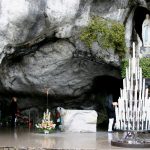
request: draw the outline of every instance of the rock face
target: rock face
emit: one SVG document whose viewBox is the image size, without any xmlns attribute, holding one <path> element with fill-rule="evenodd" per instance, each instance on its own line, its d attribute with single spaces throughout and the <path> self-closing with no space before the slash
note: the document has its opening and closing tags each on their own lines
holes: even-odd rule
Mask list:
<svg viewBox="0 0 150 150">
<path fill-rule="evenodd" d="M 3 70 L 3 74 L 1 74 L 1 78 L 2 86 L 9 91 L 10 90 L 18 92 L 23 92 L 27 93 L 34 92 L 39 92 L 43 93 L 44 88 L 49 88 L 49 95 L 63 95 L 78 96 L 86 90 L 90 88 L 92 81 L 95 76 L 104 75 L 107 71 L 109 75 L 120 77 L 119 76 L 117 69 L 113 69 L 107 65 L 101 65 L 95 64 L 89 61 L 81 60 L 77 58 L 72 58 L 72 54 L 75 49 L 68 41 L 60 40 L 50 45 L 48 44 L 43 46 L 37 51 L 33 54 L 27 55 L 29 56 L 24 56 L 20 62 L 14 63 L 10 66 L 6 65 L 2 66 Z"/>
<path fill-rule="evenodd" d="M 1 63 L 0 74 L 0 92 L 4 94 L 11 93 L 21 95 L 33 95 L 37 96 L 45 94 L 44 88 L 48 88 L 49 95 L 56 99 L 65 96 L 70 98 L 68 99 L 83 99 L 83 95 L 92 88 L 93 80 L 99 76 L 110 76 L 116 78 L 120 78 L 120 61 L 118 55 L 114 53 L 114 51 L 105 50 L 98 46 L 98 45 L 95 41 L 91 49 L 87 48 L 84 43 L 80 41 L 79 37 L 80 29 L 88 25 L 89 20 L 91 16 L 96 15 L 123 22 L 126 28 L 126 39 L 127 47 L 130 47 L 132 37 L 134 9 L 137 5 L 137 3 L 131 3 L 127 0 L 122 1 L 118 0 L 111 1 L 107 0 L 106 1 L 100 0 L 59 0 L 55 1 L 49 0 L 16 0 L 12 1 L 8 0 L 1 0 L 0 5 L 1 8 L 0 13 L 0 59 Z M 79 57 L 74 57 L 75 51 L 80 51 L 83 55 L 84 51 L 91 55 L 100 58 L 98 62 L 94 62 L 93 57 L 90 59 L 78 56 Z M 137 1 L 144 7 L 149 3 L 143 0 Z M 28 101 L 32 101 L 30 97 Z M 82 100 L 79 104 L 81 105 Z"/>
</svg>

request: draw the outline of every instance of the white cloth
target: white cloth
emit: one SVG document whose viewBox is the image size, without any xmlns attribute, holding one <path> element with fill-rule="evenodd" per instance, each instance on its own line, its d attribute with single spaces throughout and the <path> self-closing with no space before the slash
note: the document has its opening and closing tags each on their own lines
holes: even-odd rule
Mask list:
<svg viewBox="0 0 150 150">
<path fill-rule="evenodd" d="M 58 107 L 57 110 L 60 114 L 61 115 L 62 123 L 61 130 L 67 132 L 96 132 L 97 118 L 97 112 L 94 110 L 73 110 L 65 109 L 61 107 Z"/>
</svg>

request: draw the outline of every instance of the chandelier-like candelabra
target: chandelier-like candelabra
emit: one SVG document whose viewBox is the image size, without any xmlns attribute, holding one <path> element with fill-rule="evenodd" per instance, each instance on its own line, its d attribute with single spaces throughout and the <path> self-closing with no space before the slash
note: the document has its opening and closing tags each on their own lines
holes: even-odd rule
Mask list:
<svg viewBox="0 0 150 150">
<path fill-rule="evenodd" d="M 142 70 L 140 66 L 139 68 L 139 58 L 135 56 L 135 43 L 133 43 L 133 56 L 130 60 L 129 58 L 129 65 L 126 69 L 126 76 L 123 80 L 123 89 L 120 89 L 120 96 L 118 100 L 118 106 L 115 107 L 116 117 L 116 128 L 120 130 L 127 131 L 145 131 L 150 130 L 150 97 L 148 97 L 148 88 L 145 89 L 145 80 L 142 76 Z"/>
</svg>

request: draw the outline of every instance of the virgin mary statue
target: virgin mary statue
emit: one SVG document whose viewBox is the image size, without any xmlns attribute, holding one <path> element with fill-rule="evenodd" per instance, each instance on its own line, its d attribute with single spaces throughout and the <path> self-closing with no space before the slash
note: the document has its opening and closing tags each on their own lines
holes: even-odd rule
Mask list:
<svg viewBox="0 0 150 150">
<path fill-rule="evenodd" d="M 146 14 L 146 18 L 143 22 L 142 27 L 142 32 L 143 46 L 146 47 L 150 47 L 150 18 L 149 14 Z"/>
</svg>

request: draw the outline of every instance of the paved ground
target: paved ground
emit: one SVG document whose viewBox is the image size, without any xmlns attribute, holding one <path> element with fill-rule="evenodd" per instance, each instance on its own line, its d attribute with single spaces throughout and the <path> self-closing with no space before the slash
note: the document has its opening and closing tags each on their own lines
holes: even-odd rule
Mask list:
<svg viewBox="0 0 150 150">
<path fill-rule="evenodd" d="M 102 132 L 92 133 L 69 133 L 59 132 L 48 134 L 41 134 L 33 132 L 26 130 L 18 129 L 13 132 L 13 131 L 6 129 L 8 130 L 1 130 L 0 133 L 0 150 L 16 150 L 14 149 L 24 150 L 28 149 L 29 150 L 35 150 L 50 149 L 79 150 L 96 150 L 94 149 L 101 150 L 105 150 L 118 149 L 122 150 L 123 149 L 128 150 L 132 150 L 130 149 L 117 147 L 111 146 L 110 142 L 113 137 L 113 139 L 119 136 L 117 132 L 113 133 Z M 150 136 L 146 134 L 147 138 Z"/>
</svg>

